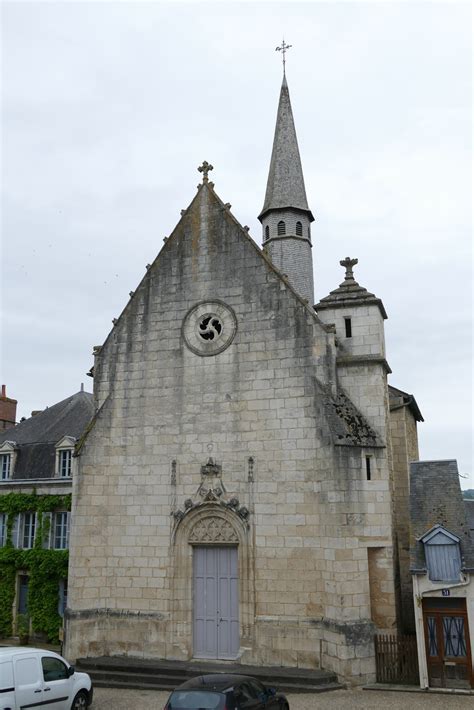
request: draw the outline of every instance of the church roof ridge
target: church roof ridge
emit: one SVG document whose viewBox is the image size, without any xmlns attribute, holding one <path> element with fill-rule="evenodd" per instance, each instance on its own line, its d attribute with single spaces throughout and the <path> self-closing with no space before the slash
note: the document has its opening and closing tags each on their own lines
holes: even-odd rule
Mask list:
<svg viewBox="0 0 474 710">
<path fill-rule="evenodd" d="M 104 341 L 99 347 L 99 351 L 104 347 L 127 310 L 130 302 L 156 265 L 164 251 L 168 248 L 183 221 L 192 209 L 194 203 L 205 188 L 218 203 L 227 216 L 239 227 L 243 235 L 259 254 L 269 269 L 279 277 L 288 289 L 307 310 L 315 320 L 325 331 L 329 332 L 333 329 L 321 321 L 311 304 L 298 293 L 292 286 L 285 275 L 275 266 L 271 260 L 250 235 L 248 227 L 242 225 L 232 212 L 230 203 L 224 203 L 215 190 L 214 183 L 207 179 L 207 173 L 203 171 L 203 182 L 197 185 L 197 191 L 187 208 L 181 210 L 181 216 L 169 236 L 164 238 L 164 244 L 152 262 L 146 265 L 146 272 L 134 290 L 130 291 L 129 298 L 118 317 L 112 320 L 113 326 Z M 205 160 L 207 170 L 214 169 Z"/>
<path fill-rule="evenodd" d="M 294 208 L 308 213 L 310 220 L 315 220 L 308 205 L 300 156 L 287 81 L 284 74 L 281 88 L 272 151 L 264 204 L 259 216 L 260 221 L 268 211 L 276 209 Z"/>
</svg>

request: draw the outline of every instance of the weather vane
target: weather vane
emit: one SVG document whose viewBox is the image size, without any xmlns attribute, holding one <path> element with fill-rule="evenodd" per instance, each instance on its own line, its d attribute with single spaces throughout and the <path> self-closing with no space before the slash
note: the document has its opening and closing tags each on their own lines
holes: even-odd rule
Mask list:
<svg viewBox="0 0 474 710">
<path fill-rule="evenodd" d="M 284 39 L 283 38 L 281 46 L 277 46 L 275 50 L 276 51 L 281 51 L 282 53 L 283 69 L 283 73 L 285 76 L 285 69 L 286 59 L 285 55 L 287 50 L 293 46 L 291 45 L 286 44 Z"/>
</svg>

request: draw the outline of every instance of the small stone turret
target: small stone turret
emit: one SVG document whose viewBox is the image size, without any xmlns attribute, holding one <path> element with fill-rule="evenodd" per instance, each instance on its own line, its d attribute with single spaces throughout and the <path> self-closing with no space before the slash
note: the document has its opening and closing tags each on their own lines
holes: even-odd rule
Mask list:
<svg viewBox="0 0 474 710">
<path fill-rule="evenodd" d="M 385 358 L 384 320 L 388 318 L 382 301 L 357 283 L 353 274 L 353 268 L 359 260 L 347 257 L 339 263 L 346 269 L 344 282 L 314 307 L 319 317 L 324 324 L 335 324 L 338 345 L 337 366 L 337 374 L 338 382 L 349 395 L 352 400 L 379 434 L 385 442 L 388 438 L 388 411 L 387 374 L 391 371 Z"/>
<path fill-rule="evenodd" d="M 272 153 L 264 205 L 259 216 L 263 230 L 263 247 L 277 268 L 287 275 L 290 285 L 312 305 L 314 300 L 313 268 L 311 250 L 311 222 L 315 220 L 307 202 L 303 174 L 286 77 L 284 75 L 281 90 Z"/>
</svg>

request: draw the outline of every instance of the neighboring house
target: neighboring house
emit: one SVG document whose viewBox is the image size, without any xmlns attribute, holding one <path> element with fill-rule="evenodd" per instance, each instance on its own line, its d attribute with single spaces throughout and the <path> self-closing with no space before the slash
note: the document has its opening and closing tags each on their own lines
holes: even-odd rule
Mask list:
<svg viewBox="0 0 474 710">
<path fill-rule="evenodd" d="M 66 651 L 69 657 L 115 654 L 170 659 L 202 658 L 259 664 L 331 669 L 350 682 L 364 682 L 375 677 L 374 631 L 394 632 L 400 627 L 408 568 L 408 542 L 395 528 L 407 523 L 408 462 L 417 456 L 416 423 L 422 419 L 413 397 L 389 385 L 383 323 L 387 317 L 383 302 L 356 282 L 353 271 L 358 259 L 343 258 L 344 281 L 314 306 L 312 213 L 308 205 L 287 83 L 283 78 L 264 206 L 260 214 L 263 248 L 259 248 L 214 190 L 206 161 L 199 169 L 203 177 L 197 192 L 101 346 L 94 348 L 94 402 L 97 414 L 77 450 L 78 477 L 73 480 L 70 587 L 66 617 Z"/>
<path fill-rule="evenodd" d="M 93 399 L 91 394 L 82 391 L 50 407 L 0 434 L 0 597 L 2 601 L 0 612 L 0 635 L 8 636 L 16 630 L 18 614 L 28 615 L 34 632 L 53 638 L 57 637 L 67 598 L 67 574 L 72 480 L 75 472 L 74 446 L 93 415 Z"/>
<path fill-rule="evenodd" d="M 421 687 L 464 688 L 474 687 L 472 644 L 474 640 L 474 539 L 469 528 L 466 507 L 462 497 L 456 460 L 442 461 L 422 461 L 411 464 L 410 512 L 411 516 L 411 569 L 413 576 L 413 593 Z"/>
</svg>

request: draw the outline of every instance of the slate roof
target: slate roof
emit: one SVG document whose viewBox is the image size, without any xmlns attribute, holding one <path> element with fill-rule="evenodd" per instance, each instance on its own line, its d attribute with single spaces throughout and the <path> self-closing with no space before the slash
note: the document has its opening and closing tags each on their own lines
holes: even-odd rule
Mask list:
<svg viewBox="0 0 474 710">
<path fill-rule="evenodd" d="M 268 211 L 290 208 L 298 209 L 308 213 L 310 220 L 315 220 L 308 206 L 300 155 L 297 140 L 288 87 L 285 75 L 281 87 L 273 145 L 264 205 L 259 216 L 260 221 Z"/>
<path fill-rule="evenodd" d="M 16 460 L 12 476 L 12 480 L 48 478 L 54 476 L 55 464 L 55 445 L 65 436 L 70 436 L 76 439 L 80 437 L 94 413 L 93 395 L 86 392 L 80 391 L 34 416 L 5 431 L 0 433 L 0 444 L 6 441 L 13 441 L 16 445 Z"/>
<path fill-rule="evenodd" d="M 324 309 L 334 308 L 338 308 L 372 304 L 378 306 L 383 318 L 387 320 L 387 315 L 384 307 L 382 301 L 363 287 L 360 286 L 353 276 L 346 273 L 346 277 L 336 290 L 331 291 L 329 295 L 322 299 L 314 307 L 317 312 Z"/>
<path fill-rule="evenodd" d="M 471 532 L 471 537 L 474 538 L 474 499 L 464 499 L 464 504 L 469 527 Z"/>
<path fill-rule="evenodd" d="M 390 410 L 394 410 L 400 407 L 406 406 L 409 408 L 417 422 L 423 422 L 424 419 L 418 406 L 414 396 L 390 385 L 388 385 L 389 401 Z"/>
<path fill-rule="evenodd" d="M 460 538 L 461 553 L 463 560 L 463 570 L 474 570 L 474 542 L 471 536 L 467 519 L 465 503 L 462 498 L 457 464 L 456 460 L 446 460 L 442 461 L 427 461 L 411 462 L 410 467 L 410 565 L 412 572 L 426 571 L 426 565 L 423 545 L 419 539 L 435 525 L 440 525 Z"/>
</svg>

